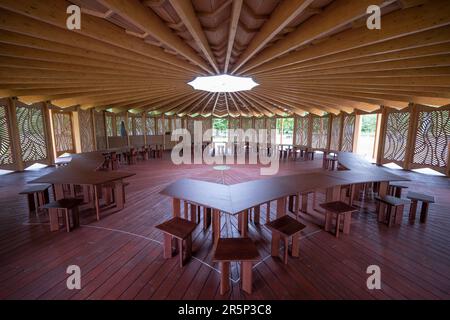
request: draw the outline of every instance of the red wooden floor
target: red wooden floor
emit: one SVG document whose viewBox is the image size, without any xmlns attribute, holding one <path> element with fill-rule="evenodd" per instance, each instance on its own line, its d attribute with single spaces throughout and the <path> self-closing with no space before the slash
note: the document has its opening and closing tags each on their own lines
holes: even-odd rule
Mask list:
<svg viewBox="0 0 450 320">
<path fill-rule="evenodd" d="M 217 171 L 209 166 L 173 166 L 169 160 L 151 160 L 131 166 L 124 166 L 120 169 L 139 173 L 128 180 L 126 209 L 95 222 L 93 212 L 83 212 L 82 226 L 71 233 L 62 231 L 50 233 L 46 216 L 29 218 L 24 197 L 17 194 L 28 181 L 53 169 L 0 176 L 0 299 L 265 299 L 450 299 L 450 183 L 448 179 L 398 171 L 413 180 L 407 184 L 411 190 L 433 194 L 438 202 L 432 205 L 427 223 L 409 225 L 406 213 L 402 226 L 389 228 L 377 222 L 372 203 L 355 203 L 362 208 L 354 217 L 351 234 L 337 239 L 322 230 L 319 220 L 306 216 L 301 219 L 308 226 L 302 233 L 299 259 L 289 258 L 288 266 L 269 256 L 270 232 L 263 226 L 250 225 L 249 235 L 256 243 L 263 259 L 254 268 L 254 294 L 248 295 L 239 290 L 239 267 L 232 265 L 232 291 L 224 297 L 219 294 L 219 274 L 216 265 L 211 262 L 212 251 L 211 230 L 204 232 L 199 226 L 194 233 L 194 259 L 181 270 L 177 258 L 164 260 L 162 256 L 162 234 L 153 227 L 171 216 L 171 200 L 157 193 L 166 185 L 180 178 L 187 177 L 230 184 L 260 177 L 258 166 L 233 166 L 229 171 Z M 316 170 L 321 170 L 321 158 L 313 162 L 282 162 L 280 174 Z M 81 290 L 68 290 L 66 286 L 66 269 L 68 265 L 78 265 L 81 269 Z M 381 266 L 382 290 L 368 290 L 366 268 L 370 265 Z M 223 215 L 222 236 L 238 236 L 236 219 Z M 265 208 L 262 208 L 262 221 L 264 224 Z"/>
</svg>

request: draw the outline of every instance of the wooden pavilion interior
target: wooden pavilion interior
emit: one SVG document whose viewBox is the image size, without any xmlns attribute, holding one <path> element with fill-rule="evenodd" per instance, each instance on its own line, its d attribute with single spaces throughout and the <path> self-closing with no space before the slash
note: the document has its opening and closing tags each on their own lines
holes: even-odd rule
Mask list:
<svg viewBox="0 0 450 320">
<path fill-rule="evenodd" d="M 450 1 L 444 0 L 0 0 L 0 299 L 189 299 L 314 300 L 329 299 L 450 299 L 450 74 Z M 199 90 L 188 84 L 196 78 L 222 75 L 251 79 L 258 85 L 248 90 Z M 230 140 L 229 131 L 253 129 L 261 132 L 272 141 Z M 209 137 L 184 141 L 181 153 L 177 131 L 192 134 L 198 128 L 212 133 Z M 197 152 L 216 160 L 176 163 L 174 155 L 189 159 Z M 264 156 L 276 162 L 276 173 L 262 174 L 267 165 Z M 81 283 L 67 281 L 77 267 L 81 272 Z"/>
</svg>

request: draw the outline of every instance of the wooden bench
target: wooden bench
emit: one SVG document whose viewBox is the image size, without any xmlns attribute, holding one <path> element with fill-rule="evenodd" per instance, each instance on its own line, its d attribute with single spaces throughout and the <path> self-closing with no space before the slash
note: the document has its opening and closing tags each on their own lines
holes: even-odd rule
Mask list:
<svg viewBox="0 0 450 320">
<path fill-rule="evenodd" d="M 160 230 L 164 233 L 164 249 L 163 254 L 165 259 L 172 258 L 175 251 L 177 247 L 179 247 L 180 265 L 182 267 L 189 261 L 192 255 L 192 233 L 196 227 L 196 223 L 191 222 L 187 220 L 177 217 L 171 219 L 155 227 Z M 179 242 L 173 246 L 173 241 L 174 237 Z"/>
<path fill-rule="evenodd" d="M 230 287 L 230 262 L 237 261 L 241 263 L 241 275 L 240 277 L 242 286 L 242 290 L 250 294 L 252 293 L 252 268 L 253 262 L 260 260 L 260 255 L 253 241 L 249 238 L 220 238 L 217 243 L 217 245 L 213 255 L 213 262 L 219 262 L 221 274 L 220 293 L 222 295 L 228 291 Z"/>
<path fill-rule="evenodd" d="M 401 198 L 403 189 L 407 189 L 408 187 L 403 185 L 395 184 L 391 184 L 389 185 L 388 194 L 390 195 L 399 198 Z"/>
<path fill-rule="evenodd" d="M 386 223 L 390 227 L 396 224 L 400 225 L 403 217 L 404 206 L 410 203 L 410 201 L 391 196 L 387 195 L 381 197 L 376 195 L 375 199 L 380 202 L 385 204 L 387 207 L 385 215 L 380 209 L 379 214 L 378 221 Z"/>
<path fill-rule="evenodd" d="M 410 221 L 414 221 L 415 219 L 417 208 L 418 201 L 421 201 L 422 203 L 421 207 L 420 220 L 421 223 L 425 223 L 427 218 L 429 205 L 430 203 L 434 203 L 435 201 L 434 197 L 432 196 L 427 195 L 413 192 L 408 192 L 407 197 L 407 198 L 411 200 L 411 203 L 409 217 Z"/>
<path fill-rule="evenodd" d="M 43 207 L 48 209 L 50 225 L 50 231 L 55 231 L 59 230 L 59 226 L 58 211 L 62 211 L 63 213 L 66 229 L 68 233 L 74 228 L 79 226 L 79 212 L 78 207 L 83 201 L 82 199 L 70 198 L 65 199 L 61 199 L 47 204 Z M 71 213 L 72 218 L 71 220 L 69 213 Z M 72 219 L 72 227 L 71 225 L 71 221 Z"/>
<path fill-rule="evenodd" d="M 345 203 L 341 201 L 336 201 L 332 202 L 325 203 L 318 205 L 326 211 L 325 224 L 325 231 L 330 231 L 333 216 L 336 216 L 335 236 L 338 238 L 340 233 L 341 217 L 343 221 L 343 234 L 350 234 L 351 218 L 351 214 L 358 209 Z"/>
<path fill-rule="evenodd" d="M 287 215 L 272 221 L 265 225 L 272 231 L 271 250 L 271 254 L 274 258 L 279 256 L 279 247 L 281 237 L 284 243 L 284 250 L 283 261 L 286 265 L 288 261 L 288 256 L 289 238 L 291 238 L 291 257 L 299 257 L 299 239 L 300 231 L 304 229 L 306 226 L 294 219 Z"/>
<path fill-rule="evenodd" d="M 19 193 L 19 194 L 23 194 L 27 195 L 28 206 L 30 216 L 34 211 L 37 216 L 38 211 L 41 207 L 49 202 L 49 193 L 48 189 L 50 188 L 50 184 L 37 184 L 29 187 Z"/>
</svg>

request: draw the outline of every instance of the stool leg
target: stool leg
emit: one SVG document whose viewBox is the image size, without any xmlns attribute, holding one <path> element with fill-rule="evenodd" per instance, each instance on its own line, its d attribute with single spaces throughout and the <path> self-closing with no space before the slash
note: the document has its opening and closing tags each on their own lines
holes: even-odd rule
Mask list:
<svg viewBox="0 0 450 320">
<path fill-rule="evenodd" d="M 241 274 L 242 287 L 243 291 L 247 292 L 249 294 L 253 293 L 252 292 L 252 262 L 248 262 L 244 261 L 245 262 L 241 262 L 241 268 L 242 276 Z"/>
<path fill-rule="evenodd" d="M 301 234 L 297 233 L 292 236 L 292 242 L 291 253 L 292 257 L 299 257 L 299 249 L 300 239 L 300 235 Z"/>
<path fill-rule="evenodd" d="M 70 232 L 71 228 L 70 227 L 70 223 L 69 210 L 67 209 L 63 209 L 65 219 L 66 229 L 67 232 Z"/>
<path fill-rule="evenodd" d="M 340 228 L 340 220 L 341 216 L 342 215 L 338 214 L 336 216 L 336 225 L 335 234 L 336 238 L 339 238 Z"/>
<path fill-rule="evenodd" d="M 420 222 L 423 223 L 425 223 L 427 218 L 428 213 L 429 203 L 427 202 L 422 202 L 420 218 Z"/>
<path fill-rule="evenodd" d="M 230 262 L 225 262 L 221 261 L 219 266 L 221 274 L 220 290 L 220 294 L 223 295 L 230 289 L 230 285 L 229 281 L 230 281 L 229 277 L 230 269 Z"/>
<path fill-rule="evenodd" d="M 417 200 L 412 200 L 412 201 L 410 206 L 409 217 L 410 222 L 414 222 L 416 216 L 417 206 Z"/>
<path fill-rule="evenodd" d="M 395 214 L 395 224 L 396 224 L 400 225 L 402 221 L 404 208 L 404 205 L 399 205 L 401 206 L 397 206 Z"/>
<path fill-rule="evenodd" d="M 325 217 L 325 228 L 324 226 L 325 231 L 329 232 L 331 229 L 332 217 L 332 213 L 328 212 L 326 212 Z"/>
<path fill-rule="evenodd" d="M 276 257 L 279 256 L 279 249 L 280 235 L 278 232 L 272 231 L 271 248 L 271 255 L 272 257 Z"/>
<path fill-rule="evenodd" d="M 77 206 L 72 209 L 73 225 L 75 227 L 79 227 L 80 224 L 79 219 L 79 211 L 78 206 Z"/>
<path fill-rule="evenodd" d="M 187 262 L 191 259 L 192 255 L 192 236 L 190 235 L 184 240 L 184 249 L 183 246 L 183 242 L 181 239 L 180 241 L 181 253 L 180 253 L 183 258 L 182 259 L 182 266 L 186 265 Z"/>
<path fill-rule="evenodd" d="M 28 194 L 27 195 L 28 206 L 29 208 L 29 212 L 30 216 L 35 210 L 36 216 L 37 214 L 36 206 L 35 202 L 35 198 L 34 193 L 30 193 Z"/>
<path fill-rule="evenodd" d="M 50 227 L 50 231 L 58 231 L 59 229 L 58 214 L 58 210 L 55 208 L 48 208 Z"/>
<path fill-rule="evenodd" d="M 163 255 L 165 259 L 171 258 L 173 254 L 172 247 L 172 237 L 170 234 L 164 233 L 164 248 Z"/>
<path fill-rule="evenodd" d="M 347 212 L 345 213 L 344 214 L 344 225 L 343 232 L 344 234 L 348 234 L 350 233 L 351 223 L 351 218 L 352 214 L 351 212 Z"/>
<path fill-rule="evenodd" d="M 392 211 L 396 209 L 392 206 L 388 206 L 387 213 L 388 211 L 388 225 L 390 228 L 393 224 L 393 215 L 396 214 Z"/>
<path fill-rule="evenodd" d="M 287 264 L 288 262 L 288 252 L 289 242 L 289 238 L 286 236 L 284 236 L 283 239 L 284 245 L 284 249 L 283 260 L 284 264 Z"/>
</svg>

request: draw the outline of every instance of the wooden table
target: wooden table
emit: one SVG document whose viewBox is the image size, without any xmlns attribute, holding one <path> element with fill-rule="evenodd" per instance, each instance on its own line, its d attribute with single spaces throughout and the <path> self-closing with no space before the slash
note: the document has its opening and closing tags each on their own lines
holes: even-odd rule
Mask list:
<svg viewBox="0 0 450 320">
<path fill-rule="evenodd" d="M 93 152 L 89 153 L 72 155 L 72 160 L 69 165 L 31 181 L 28 183 L 44 183 L 53 185 L 55 200 L 59 200 L 64 198 L 64 193 L 62 189 L 62 185 L 79 185 L 83 187 L 86 200 L 90 198 L 88 190 L 93 190 L 94 198 L 93 203 L 96 213 L 97 220 L 100 220 L 99 188 L 102 184 L 113 183 L 116 185 L 115 189 L 116 208 L 120 210 L 124 207 L 124 203 L 122 185 L 124 179 L 135 175 L 134 173 L 114 171 L 96 171 L 103 165 L 104 157 L 102 152 Z"/>
</svg>

